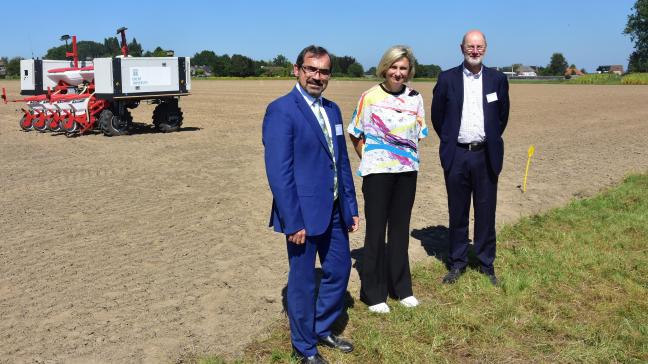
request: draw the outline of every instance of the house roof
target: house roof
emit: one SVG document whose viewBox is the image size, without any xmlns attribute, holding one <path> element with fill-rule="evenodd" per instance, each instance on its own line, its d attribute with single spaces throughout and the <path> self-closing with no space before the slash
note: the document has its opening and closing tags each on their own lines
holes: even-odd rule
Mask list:
<svg viewBox="0 0 648 364">
<path fill-rule="evenodd" d="M 565 76 L 570 75 L 575 75 L 580 76 L 584 75 L 584 73 L 574 67 L 568 67 L 565 72 Z"/>
</svg>

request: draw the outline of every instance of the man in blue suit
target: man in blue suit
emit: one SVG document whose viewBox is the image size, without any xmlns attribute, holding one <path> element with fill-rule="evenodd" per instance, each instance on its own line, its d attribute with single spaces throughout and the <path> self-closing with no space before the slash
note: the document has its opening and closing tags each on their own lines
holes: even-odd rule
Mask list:
<svg viewBox="0 0 648 364">
<path fill-rule="evenodd" d="M 273 198 L 270 225 L 286 236 L 289 265 L 287 292 L 287 311 L 290 323 L 292 344 L 296 355 L 303 363 L 327 363 L 317 351 L 317 343 L 351 353 L 353 347 L 350 342 L 332 334 L 331 326 L 342 312 L 351 266 L 348 232 L 357 230 L 359 225 L 357 201 L 343 132 L 341 112 L 336 104 L 321 97 L 331 75 L 331 58 L 323 47 L 308 46 L 299 55 L 293 69 L 298 82 L 291 92 L 268 105 L 263 123 L 266 171 Z M 316 290 L 315 255 L 319 255 L 323 276 Z"/>
<path fill-rule="evenodd" d="M 508 82 L 506 76 L 500 72 L 483 66 L 483 59 L 488 46 L 484 34 L 476 29 L 465 34 L 460 46 L 464 59 L 463 64 L 441 73 L 434 88 L 431 112 L 433 126 L 440 139 L 440 158 L 444 173 L 448 198 L 450 251 L 449 258 L 449 271 L 442 281 L 447 284 L 455 283 L 465 270 L 469 243 L 468 232 L 471 198 L 474 203 L 474 248 L 479 264 L 479 271 L 487 276 L 493 285 L 499 285 L 493 265 L 496 252 L 495 218 L 498 176 L 502 169 L 504 149 L 502 135 L 508 122 L 509 108 Z"/>
</svg>

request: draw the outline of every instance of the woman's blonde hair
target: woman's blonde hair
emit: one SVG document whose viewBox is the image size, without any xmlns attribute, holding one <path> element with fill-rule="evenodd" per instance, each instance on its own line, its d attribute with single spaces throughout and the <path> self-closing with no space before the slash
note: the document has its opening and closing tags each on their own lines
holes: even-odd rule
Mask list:
<svg viewBox="0 0 648 364">
<path fill-rule="evenodd" d="M 376 76 L 384 79 L 387 71 L 391 66 L 394 63 L 402 58 L 407 58 L 409 62 L 410 68 L 407 80 L 411 80 L 415 74 L 415 69 L 416 59 L 411 48 L 407 46 L 403 45 L 396 45 L 389 48 L 383 55 L 380 61 L 376 71 Z"/>
</svg>

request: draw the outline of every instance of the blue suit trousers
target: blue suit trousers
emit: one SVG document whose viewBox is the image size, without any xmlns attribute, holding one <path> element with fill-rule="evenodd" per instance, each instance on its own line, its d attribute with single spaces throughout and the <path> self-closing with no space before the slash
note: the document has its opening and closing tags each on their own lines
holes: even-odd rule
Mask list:
<svg viewBox="0 0 648 364">
<path fill-rule="evenodd" d="M 298 245 L 287 241 L 287 247 L 289 262 L 289 268 L 287 291 L 287 311 L 290 324 L 292 344 L 295 350 L 305 356 L 312 356 L 318 352 L 316 346 L 320 337 L 325 337 L 331 334 L 330 328 L 342 312 L 344 308 L 344 298 L 348 283 L 351 267 L 351 259 L 349 245 L 348 232 L 341 218 L 339 205 L 336 201 L 332 214 L 329 226 L 323 234 L 316 236 L 307 236 L 304 244 Z M 323 273 L 317 293 L 315 263 L 316 255 L 319 255 L 320 262 Z"/>
</svg>

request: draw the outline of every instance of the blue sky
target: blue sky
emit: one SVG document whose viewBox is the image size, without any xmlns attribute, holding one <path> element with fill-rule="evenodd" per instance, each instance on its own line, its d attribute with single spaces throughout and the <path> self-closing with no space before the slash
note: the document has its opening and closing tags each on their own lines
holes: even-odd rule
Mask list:
<svg viewBox="0 0 648 364">
<path fill-rule="evenodd" d="M 176 55 L 191 56 L 204 49 L 212 50 L 219 54 L 241 54 L 257 59 L 270 60 L 280 53 L 292 60 L 303 47 L 312 43 L 322 45 L 335 55 L 352 55 L 367 69 L 377 63 L 385 49 L 394 44 L 406 44 L 412 47 L 420 63 L 440 65 L 444 69 L 458 65 L 461 60 L 458 44 L 466 30 L 479 28 L 487 35 L 489 46 L 485 63 L 490 66 L 502 66 L 518 63 L 529 65 L 547 65 L 553 52 L 561 52 L 569 62 L 592 73 L 598 65 L 621 64 L 626 68 L 628 56 L 633 49 L 630 39 L 622 33 L 635 0 L 576 0 L 567 2 L 555 0 L 530 2 L 517 0 L 487 1 L 482 0 L 450 1 L 419 0 L 405 1 L 267 1 L 130 1 L 112 0 L 108 2 L 92 1 L 79 6 L 70 6 L 70 12 L 59 12 L 63 17 L 40 18 L 25 24 L 34 8 L 45 13 L 51 2 L 34 0 L 29 2 L 9 1 L 3 5 L 2 37 L 0 41 L 0 56 L 41 57 L 50 47 L 60 45 L 58 38 L 63 34 L 77 35 L 79 40 L 103 41 L 104 37 L 113 36 L 118 27 L 126 25 L 129 42 L 134 36 L 146 51 L 159 47 L 176 50 Z"/>
</svg>

